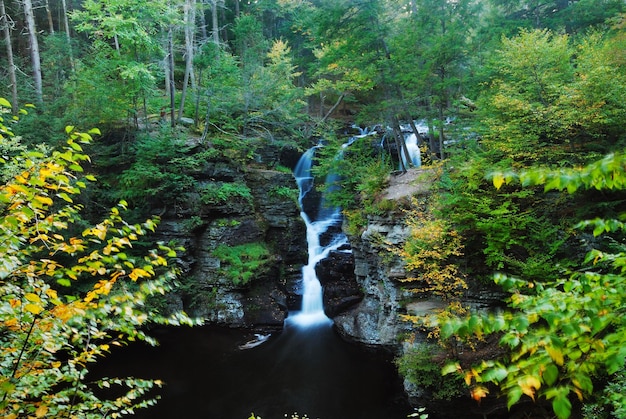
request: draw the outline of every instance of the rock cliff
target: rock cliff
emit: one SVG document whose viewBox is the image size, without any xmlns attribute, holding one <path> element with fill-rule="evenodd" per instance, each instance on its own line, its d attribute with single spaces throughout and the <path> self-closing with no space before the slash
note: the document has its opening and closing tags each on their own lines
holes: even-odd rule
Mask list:
<svg viewBox="0 0 626 419">
<path fill-rule="evenodd" d="M 300 270 L 307 257 L 305 225 L 301 219 L 297 203 L 297 187 L 290 172 L 266 169 L 267 165 L 252 165 L 242 169 L 225 161 L 209 161 L 195 174 L 198 184 L 195 192 L 186 196 L 186 202 L 165 212 L 159 230 L 161 238 L 168 241 L 173 240 L 184 247 L 185 251 L 179 255 L 178 263 L 181 269 L 180 286 L 168 296 L 167 306 L 176 309 L 183 309 L 191 315 L 203 318 L 210 322 L 237 327 L 280 329 L 289 309 L 289 291 L 300 278 Z M 226 257 L 217 254 L 218 248 L 233 253 Z M 280 158 L 278 151 L 273 151 L 272 159 Z M 263 252 L 259 254 L 249 253 L 259 249 Z"/>
</svg>

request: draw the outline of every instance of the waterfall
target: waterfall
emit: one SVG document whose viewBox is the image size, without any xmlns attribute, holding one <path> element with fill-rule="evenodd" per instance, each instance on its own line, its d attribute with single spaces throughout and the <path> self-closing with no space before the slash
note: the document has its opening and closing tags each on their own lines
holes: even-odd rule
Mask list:
<svg viewBox="0 0 626 419">
<path fill-rule="evenodd" d="M 401 125 L 402 132 L 405 133 L 404 137 L 408 153 L 409 151 L 410 163 L 415 167 L 421 167 L 421 155 L 419 147 L 417 135 L 413 131 L 411 125 Z M 426 121 L 422 120 L 412 122 L 417 129 L 418 133 L 422 136 L 427 135 L 429 130 Z M 404 153 L 399 153 L 406 168 L 408 162 L 404 154 Z"/>
<path fill-rule="evenodd" d="M 322 287 L 315 271 L 315 266 L 331 252 L 348 243 L 344 234 L 336 234 L 325 247 L 320 244 L 320 237 L 327 232 L 329 228 L 341 222 L 340 208 L 324 208 L 324 199 L 317 214 L 317 219 L 313 219 L 306 211 L 304 199 L 313 188 L 314 182 L 311 170 L 314 153 L 318 147 L 313 147 L 303 154 L 294 170 L 294 176 L 299 188 L 299 200 L 301 211 L 301 216 L 306 225 L 308 252 L 308 263 L 302 269 L 302 282 L 303 290 L 301 311 L 289 316 L 287 321 L 298 326 L 308 326 L 326 324 L 331 324 L 332 320 L 327 317 L 324 312 Z M 333 181 L 330 177 L 327 182 Z"/>
<path fill-rule="evenodd" d="M 405 138 L 405 142 L 409 156 L 411 160 L 411 165 L 415 167 L 421 166 L 421 154 L 415 133 L 411 133 Z M 407 161 L 406 157 L 404 153 L 400 153 L 401 158 L 404 163 L 405 167 L 407 166 Z"/>
</svg>

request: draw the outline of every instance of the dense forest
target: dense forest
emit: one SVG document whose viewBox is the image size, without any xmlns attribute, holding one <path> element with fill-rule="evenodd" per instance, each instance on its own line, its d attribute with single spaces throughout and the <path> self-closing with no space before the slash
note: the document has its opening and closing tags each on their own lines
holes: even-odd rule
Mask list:
<svg viewBox="0 0 626 419">
<path fill-rule="evenodd" d="M 615 0 L 0 0 L 0 164 L 0 411 L 3 417 L 117 417 L 157 402 L 146 394 L 161 382 L 129 378 L 87 383 L 89 367 L 114 346 L 137 340 L 152 341 L 145 324 L 192 325 L 202 320 L 160 311 L 154 299 L 172 289 L 180 276 L 174 259 L 181 248 L 151 239 L 162 214 L 183 207 L 193 193 L 205 204 L 249 206 L 251 190 L 241 181 L 198 183 L 193 174 L 209 161 L 289 172 L 294 165 L 276 158 L 269 163 L 258 156 L 271 149 L 300 153 L 323 141 L 315 169 L 319 176 L 332 172 L 338 176 L 327 192 L 332 203 L 342 208 L 346 233 L 358 237 L 372 215 L 405 216 L 410 234 L 403 246 L 389 246 L 389 253 L 401 257 L 411 275 L 406 284 L 415 296 L 435 295 L 447 305 L 434 316 L 404 316 L 417 332 L 428 330 L 433 342 L 432 352 L 405 352 L 396 364 L 408 381 L 435 388 L 443 398 L 468 389 L 475 400 L 503 394 L 508 408 L 528 399 L 548 407 L 547 417 L 626 418 L 626 228 L 624 224 L 626 176 L 626 1 Z M 415 169 L 405 142 L 407 132 L 415 135 L 421 154 L 421 169 L 433 187 L 426 203 L 414 199 L 407 208 L 380 197 L 390 179 Z M 498 310 L 477 313 L 462 303 L 466 288 L 495 287 L 505 292 Z M 340 159 L 334 157 L 358 127 L 369 130 Z M 272 192 L 281 199 L 294 200 L 294 191 L 281 186 Z M 104 398 L 97 388 L 124 387 L 119 396 Z M 199 216 L 186 220 L 191 232 L 203 222 Z"/>
</svg>

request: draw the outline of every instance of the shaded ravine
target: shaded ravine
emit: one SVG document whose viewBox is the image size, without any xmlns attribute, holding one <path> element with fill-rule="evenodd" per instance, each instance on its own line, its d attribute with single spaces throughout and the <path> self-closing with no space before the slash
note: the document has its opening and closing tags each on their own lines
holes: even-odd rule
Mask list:
<svg viewBox="0 0 626 419">
<path fill-rule="evenodd" d="M 315 272 L 315 265 L 332 251 L 346 244 L 347 240 L 338 227 L 341 221 L 338 209 L 317 208 L 308 214 L 302 200 L 314 186 L 310 172 L 314 149 L 303 156 L 304 171 L 294 173 L 301 192 L 302 216 L 307 226 L 307 240 L 309 247 L 309 261 L 303 268 L 303 298 L 301 310 L 290 313 L 283 330 L 271 336 L 254 335 L 253 331 L 214 326 L 158 329 L 153 333 L 160 343 L 160 347 L 151 347 L 141 344 L 118 350 L 99 367 L 96 376 L 134 376 L 144 378 L 158 378 L 165 382 L 165 386 L 155 392 L 162 398 L 156 406 L 136 412 L 138 418 L 170 418 L 247 419 L 252 413 L 265 419 L 280 419 L 295 412 L 313 419 L 402 419 L 412 412 L 390 353 L 348 343 L 337 334 L 330 319 L 324 314 L 321 286 Z"/>
</svg>

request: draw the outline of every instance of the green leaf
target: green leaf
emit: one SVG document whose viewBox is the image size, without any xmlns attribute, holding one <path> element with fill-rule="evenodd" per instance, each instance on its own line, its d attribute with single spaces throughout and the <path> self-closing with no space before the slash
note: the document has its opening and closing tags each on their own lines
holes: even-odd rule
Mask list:
<svg viewBox="0 0 626 419">
<path fill-rule="evenodd" d="M 459 363 L 453 362 L 449 362 L 451 363 L 448 363 L 443 367 L 441 371 L 442 375 L 447 375 L 453 373 L 455 373 L 460 370 L 460 366 Z"/>
<path fill-rule="evenodd" d="M 10 108 L 12 107 L 10 102 L 9 101 L 2 97 L 0 97 L 0 106 L 8 108 Z"/>
<path fill-rule="evenodd" d="M 556 365 L 552 364 L 548 364 L 546 368 L 543 373 L 543 378 L 548 386 L 552 386 L 556 381 L 558 377 L 559 373 L 558 367 Z"/>
<path fill-rule="evenodd" d="M 514 387 L 508 391 L 507 396 L 507 408 L 510 409 L 513 405 L 517 403 L 523 394 L 523 393 L 522 389 L 518 386 Z"/>
<path fill-rule="evenodd" d="M 60 278 L 62 279 L 57 279 L 56 283 L 57 282 L 60 285 L 67 287 L 69 287 L 71 286 L 71 282 L 69 279 L 65 278 Z"/>
<path fill-rule="evenodd" d="M 567 391 L 560 391 L 555 397 L 552 403 L 553 410 L 559 419 L 566 419 L 570 417 L 571 413 L 571 403 L 569 400 Z"/>
<path fill-rule="evenodd" d="M 72 203 L 73 203 L 73 201 L 69 195 L 67 193 L 63 192 L 58 194 L 56 195 L 67 202 Z"/>
</svg>

